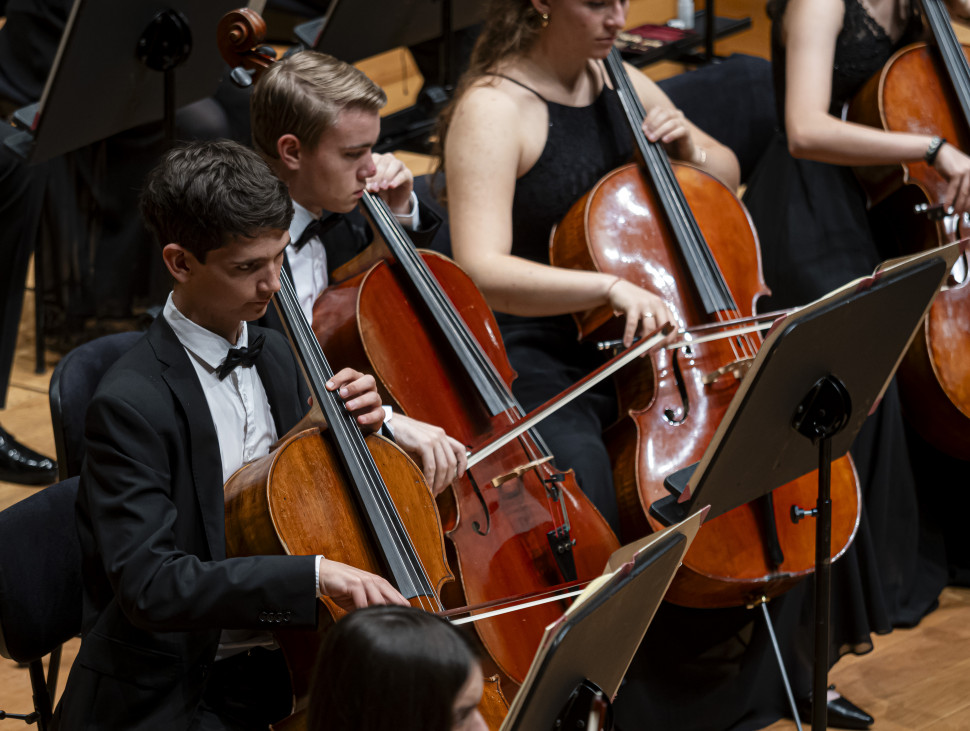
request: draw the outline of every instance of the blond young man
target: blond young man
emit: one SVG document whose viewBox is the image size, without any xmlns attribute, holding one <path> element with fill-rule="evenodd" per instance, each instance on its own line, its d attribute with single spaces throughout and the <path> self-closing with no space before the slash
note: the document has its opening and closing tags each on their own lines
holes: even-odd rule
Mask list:
<svg viewBox="0 0 970 731">
<path fill-rule="evenodd" d="M 313 305 L 330 281 L 330 273 L 364 249 L 372 240 L 372 232 L 356 208 L 365 190 L 379 195 L 409 232 L 418 247 L 428 244 L 441 221 L 417 200 L 412 173 L 394 155 L 373 153 L 380 131 L 380 111 L 387 101 L 384 91 L 359 70 L 326 54 L 303 50 L 273 64 L 256 83 L 251 103 L 254 147 L 288 188 L 295 208 L 284 265 L 289 270 L 304 312 L 311 322 Z M 439 428 L 394 413 L 388 424 L 397 442 L 420 462 L 429 484 L 437 494 L 465 471 L 465 447 Z"/>
</svg>

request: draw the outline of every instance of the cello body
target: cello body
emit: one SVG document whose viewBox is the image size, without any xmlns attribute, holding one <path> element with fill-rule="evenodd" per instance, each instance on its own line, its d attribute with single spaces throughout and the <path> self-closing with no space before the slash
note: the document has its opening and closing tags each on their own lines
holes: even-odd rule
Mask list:
<svg viewBox="0 0 970 731">
<path fill-rule="evenodd" d="M 453 305 L 463 327 L 492 366 L 509 408 L 493 415 L 486 406 L 476 385 L 453 350 L 454 341 L 443 334 L 422 307 L 398 261 L 387 258 L 362 274 L 328 288 L 314 306 L 314 331 L 324 347 L 339 348 L 347 363 L 368 368 L 383 385 L 390 400 L 412 417 L 440 426 L 450 435 L 473 448 L 520 417 L 506 388 L 514 377 L 492 314 L 473 282 L 450 259 L 430 252 L 419 255 L 435 281 L 431 285 Z M 439 498 L 455 572 L 460 577 L 446 603 L 460 606 L 552 588 L 569 581 L 558 560 L 549 534 L 561 528 L 556 516 L 565 514 L 571 546 L 567 550 L 577 579 L 588 580 L 600 575 L 618 542 L 605 521 L 577 487 L 572 474 L 555 471 L 540 446 L 526 434 L 474 467 Z M 474 623 L 477 633 L 496 666 L 513 683 L 522 684 L 546 626 L 563 614 L 564 604 L 556 602 Z"/>
<path fill-rule="evenodd" d="M 319 555 L 387 578 L 418 609 L 441 612 L 440 594 L 444 585 L 454 578 L 449 568 L 436 505 L 419 467 L 395 444 L 374 435 L 365 439 L 352 415 L 344 407 L 338 396 L 324 387 L 333 374 L 304 318 L 288 276 L 284 270 L 277 304 L 309 383 L 315 406 L 326 420 L 327 429 L 312 428 L 285 439 L 268 455 L 241 467 L 225 485 L 225 514 L 227 555 Z M 290 671 L 294 697 L 293 713 L 277 729 L 304 729 L 312 672 L 323 634 L 344 612 L 326 597 L 318 601 L 318 632 L 277 632 Z M 508 707 L 497 683 L 487 682 L 480 706 L 496 730 Z"/>
<path fill-rule="evenodd" d="M 225 485 L 225 511 L 227 556 L 271 555 L 319 555 L 377 574 L 384 573 L 383 563 L 368 538 L 369 531 L 344 478 L 338 457 L 320 429 L 311 429 L 288 438 L 267 457 L 242 466 Z M 392 443 L 374 435 L 366 440 L 408 531 L 418 548 L 424 566 L 438 590 L 453 577 L 446 563 L 435 504 L 417 466 Z M 276 633 L 289 667 L 297 711 L 304 711 L 310 690 L 309 683 L 324 632 L 346 613 L 324 597 L 319 606 L 318 632 L 284 630 Z"/>
<path fill-rule="evenodd" d="M 904 358 L 898 372 L 899 389 L 906 417 L 924 439 L 954 457 L 970 460 L 970 286 L 952 286 L 938 294 L 921 329 Z M 900 49 L 886 64 L 881 72 L 863 86 L 847 108 L 848 120 L 891 131 L 940 135 L 962 150 L 970 150 L 970 128 L 940 55 L 931 45 L 916 44 Z M 878 243 L 896 248 L 892 253 L 900 255 L 930 249 L 967 234 L 948 229 L 944 221 L 934 221 L 914 213 L 914 206 L 942 204 L 947 185 L 943 177 L 923 160 L 898 165 L 859 167 L 854 169 L 870 200 L 870 221 Z M 967 283 L 966 256 L 957 264 L 963 268 L 955 285 Z M 970 56 L 970 48 L 959 47 L 964 64 Z"/>
<path fill-rule="evenodd" d="M 613 459 L 615 485 L 625 541 L 664 527 L 649 514 L 651 503 L 670 494 L 662 483 L 669 474 L 700 460 L 717 428 L 758 345 L 758 340 L 731 338 L 670 351 L 657 350 L 638 372 L 626 370 L 615 377 L 623 417 L 603 434 Z M 791 506 L 813 506 L 817 498 L 818 476 L 814 472 L 775 490 L 769 500 L 751 502 L 704 523 L 665 597 L 674 603 L 696 607 L 737 606 L 780 594 L 814 570 L 815 525 L 811 521 L 793 522 L 790 517 Z M 659 200 L 635 163 L 612 171 L 571 208 L 554 233 L 550 259 L 555 266 L 606 271 L 661 295 L 678 326 L 687 327 L 711 321 L 690 284 L 696 276 L 678 254 Z M 757 297 L 768 292 L 761 275 L 760 252 L 745 208 L 731 191 L 705 172 L 688 165 L 673 164 L 676 179 L 713 256 L 718 273 L 729 286 L 740 317 L 752 315 Z M 859 489 L 850 457 L 833 462 L 833 559 L 844 553 L 853 538 L 859 522 Z M 577 316 L 582 336 L 599 336 L 618 324 L 602 309 Z M 782 556 L 773 555 L 766 538 L 776 529 Z"/>
</svg>

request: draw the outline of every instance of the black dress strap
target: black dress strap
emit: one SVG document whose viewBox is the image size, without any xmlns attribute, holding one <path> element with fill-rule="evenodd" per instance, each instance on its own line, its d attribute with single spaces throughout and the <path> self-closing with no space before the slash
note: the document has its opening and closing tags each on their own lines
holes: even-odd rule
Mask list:
<svg viewBox="0 0 970 731">
<path fill-rule="evenodd" d="M 499 77 L 507 80 L 529 91 L 535 95 L 546 104 L 550 103 L 541 94 L 527 85 L 509 76 L 498 73 L 492 73 L 487 75 Z"/>
</svg>

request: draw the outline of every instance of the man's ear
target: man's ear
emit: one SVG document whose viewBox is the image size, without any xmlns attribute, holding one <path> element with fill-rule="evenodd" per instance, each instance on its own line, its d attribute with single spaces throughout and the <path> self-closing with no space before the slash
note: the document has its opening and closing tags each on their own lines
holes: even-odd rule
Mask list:
<svg viewBox="0 0 970 731">
<path fill-rule="evenodd" d="M 295 171 L 299 169 L 301 160 L 302 145 L 298 137 L 292 134 L 288 133 L 281 136 L 277 141 L 277 153 L 280 161 L 285 168 L 289 170 Z"/>
<path fill-rule="evenodd" d="M 177 243 L 168 243 L 162 250 L 163 259 L 167 268 L 174 280 L 180 283 L 186 282 L 191 275 L 193 268 L 199 264 L 194 255 Z"/>
</svg>

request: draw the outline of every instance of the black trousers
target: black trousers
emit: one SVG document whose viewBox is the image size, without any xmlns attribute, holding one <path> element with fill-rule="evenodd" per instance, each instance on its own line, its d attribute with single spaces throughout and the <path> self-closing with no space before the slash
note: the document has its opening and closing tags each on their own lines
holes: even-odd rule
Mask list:
<svg viewBox="0 0 970 731">
<path fill-rule="evenodd" d="M 251 650 L 213 663 L 200 708 L 192 727 L 192 731 L 265 731 L 269 725 L 288 716 L 291 710 L 292 694 L 288 671 L 282 651 L 258 647 Z"/>
</svg>

